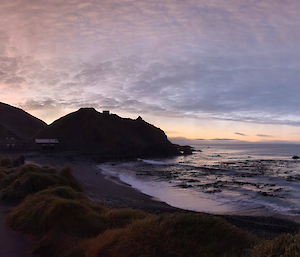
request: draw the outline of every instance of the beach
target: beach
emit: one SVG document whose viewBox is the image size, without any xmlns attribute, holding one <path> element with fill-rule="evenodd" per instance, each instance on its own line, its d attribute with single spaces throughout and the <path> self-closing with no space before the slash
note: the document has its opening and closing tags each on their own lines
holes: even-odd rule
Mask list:
<svg viewBox="0 0 300 257">
<path fill-rule="evenodd" d="M 97 167 L 98 164 L 82 157 L 77 160 L 68 160 L 63 157 L 47 157 L 43 156 L 37 157 L 27 158 L 27 162 L 37 163 L 35 164 L 53 166 L 58 169 L 67 165 L 71 166 L 74 175 L 82 185 L 87 195 L 93 200 L 102 203 L 111 208 L 128 208 L 139 209 L 148 213 L 155 214 L 160 214 L 166 212 L 194 212 L 173 207 L 164 202 L 145 194 L 129 185 L 119 180 L 118 177 L 103 175 Z M 249 209 L 248 211 L 244 211 L 232 213 L 225 215 L 215 215 L 222 217 L 230 223 L 259 237 L 269 239 L 274 238 L 283 233 L 289 233 L 293 234 L 297 233 L 300 227 L 300 223 L 296 222 L 299 219 L 293 220 L 289 217 L 281 215 L 275 215 L 263 209 Z"/>
<path fill-rule="evenodd" d="M 73 174 L 80 183 L 91 200 L 102 203 L 108 207 L 117 209 L 122 208 L 129 208 L 138 209 L 151 214 L 156 214 L 180 212 L 188 213 L 195 212 L 173 207 L 157 198 L 145 194 L 120 180 L 115 176 L 103 174 L 96 163 L 84 157 L 73 158 L 73 160 L 64 156 L 50 155 L 38 155 L 28 155 L 26 158 L 26 163 L 33 163 L 42 166 L 51 166 L 58 170 L 67 165 L 71 167 Z M 272 239 L 284 233 L 296 234 L 299 230 L 300 224 L 285 217 L 264 212 L 258 209 L 257 210 L 249 209 L 251 210 L 225 215 L 220 215 L 208 214 L 218 216 L 224 219 L 231 224 L 260 238 L 268 239 Z M 29 237 L 22 234 L 11 231 L 4 223 L 5 215 L 13 205 L 2 202 L 0 206 L 0 235 L 3 239 L 1 243 L 0 255 L 5 256 L 20 257 L 18 256 L 30 257 L 35 256 L 30 253 L 32 243 Z"/>
</svg>

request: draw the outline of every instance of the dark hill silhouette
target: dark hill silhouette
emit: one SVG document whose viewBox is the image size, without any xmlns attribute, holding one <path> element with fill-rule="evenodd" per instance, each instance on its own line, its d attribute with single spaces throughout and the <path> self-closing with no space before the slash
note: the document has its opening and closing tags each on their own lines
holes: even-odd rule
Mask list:
<svg viewBox="0 0 300 257">
<path fill-rule="evenodd" d="M 103 114 L 92 108 L 82 108 L 77 111 L 67 115 L 55 121 L 50 125 L 37 133 L 33 139 L 55 138 L 59 140 L 59 149 L 65 151 L 73 151 L 83 153 L 94 153 L 101 154 L 105 156 L 130 157 L 163 156 L 178 155 L 178 150 L 167 138 L 164 132 L 160 129 L 146 122 L 140 117 L 135 120 L 122 118 L 114 114 Z"/>
<path fill-rule="evenodd" d="M 46 127 L 48 125 L 37 118 L 18 108 L 9 105 L 4 103 L 0 103 L 0 140 L 13 137 L 19 140 L 27 141 L 35 134 L 40 130 Z"/>
</svg>

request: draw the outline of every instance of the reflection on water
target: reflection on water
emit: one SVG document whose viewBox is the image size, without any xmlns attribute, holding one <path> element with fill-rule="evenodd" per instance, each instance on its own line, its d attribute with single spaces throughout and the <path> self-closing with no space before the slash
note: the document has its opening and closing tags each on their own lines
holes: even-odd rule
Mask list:
<svg viewBox="0 0 300 257">
<path fill-rule="evenodd" d="M 192 155 L 166 159 L 146 160 L 139 159 L 135 162 L 109 163 L 100 165 L 102 172 L 116 175 L 123 181 L 147 194 L 157 197 L 173 206 L 186 209 L 216 213 L 226 213 L 244 210 L 255 209 L 263 207 L 274 213 L 295 216 L 300 215 L 300 161 L 290 158 L 299 154 L 299 145 L 263 145 L 248 144 L 244 145 L 202 145 L 196 147 L 197 151 Z"/>
</svg>

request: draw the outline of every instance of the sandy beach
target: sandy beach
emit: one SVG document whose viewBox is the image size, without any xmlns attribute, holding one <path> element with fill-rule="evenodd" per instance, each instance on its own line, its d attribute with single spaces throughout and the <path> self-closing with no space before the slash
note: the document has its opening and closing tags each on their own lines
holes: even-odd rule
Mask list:
<svg viewBox="0 0 300 257">
<path fill-rule="evenodd" d="M 87 195 L 94 201 L 100 202 L 111 208 L 128 208 L 139 209 L 145 212 L 153 214 L 160 214 L 166 212 L 191 212 L 173 207 L 159 200 L 144 194 L 129 185 L 122 182 L 116 177 L 103 175 L 94 162 L 82 158 L 79 160 L 69 160 L 63 157 L 51 156 L 40 156 L 36 155 L 26 157 L 26 163 L 34 163 L 43 166 L 48 165 L 60 169 L 66 165 L 71 166 L 74 175 L 82 185 Z M 281 217 L 269 216 L 254 216 L 261 215 L 261 210 L 249 210 L 249 212 L 237 213 L 226 215 L 219 215 L 230 223 L 259 237 L 269 239 L 274 238 L 283 233 L 289 233 L 294 234 L 298 232 L 300 225 L 299 223 Z M 18 233 L 13 232 L 4 224 L 5 214 L 12 206 L 2 202 L 0 206 L 0 235 L 2 239 L 0 247 L 0 256 L 8 256 L 17 257 L 21 256 L 28 257 L 35 256 L 29 253 L 31 245 L 29 237 Z"/>
<path fill-rule="evenodd" d="M 121 181 L 116 177 L 103 175 L 100 170 L 96 168 L 96 164 L 87 160 L 73 161 L 69 161 L 62 158 L 47 158 L 43 157 L 39 158 L 36 157 L 32 158 L 27 158 L 27 163 L 35 163 L 41 165 L 47 165 L 55 167 L 56 169 L 60 169 L 64 166 L 68 165 L 72 167 L 73 174 L 79 181 L 82 185 L 87 195 L 93 200 L 103 203 L 111 208 L 137 208 L 149 213 L 156 214 L 167 212 L 183 211 L 183 210 L 173 207 L 150 196 L 144 194 L 127 184 Z"/>
<path fill-rule="evenodd" d="M 159 200 L 145 194 L 121 181 L 116 177 L 103 175 L 100 170 L 96 168 L 96 163 L 82 158 L 76 161 L 72 160 L 73 161 L 68 160 L 63 157 L 56 158 L 50 157 L 28 157 L 26 162 L 31 162 L 43 165 L 55 166 L 58 169 L 66 165 L 71 166 L 74 175 L 82 184 L 87 195 L 93 200 L 103 203 L 111 208 L 130 208 L 139 209 L 149 213 L 156 214 L 167 212 L 191 212 L 189 211 L 173 207 Z M 224 215 L 216 215 L 225 219 L 230 223 L 259 237 L 270 239 L 275 237 L 283 233 L 289 233 L 293 234 L 298 232 L 300 227 L 298 220 L 290 220 L 293 218 L 271 214 L 264 209 L 250 209 L 247 211 L 237 212 Z"/>
</svg>

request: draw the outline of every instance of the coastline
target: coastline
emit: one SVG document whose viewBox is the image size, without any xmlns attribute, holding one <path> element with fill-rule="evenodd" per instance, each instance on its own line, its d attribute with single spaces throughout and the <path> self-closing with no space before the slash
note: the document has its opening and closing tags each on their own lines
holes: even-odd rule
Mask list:
<svg viewBox="0 0 300 257">
<path fill-rule="evenodd" d="M 33 158 L 28 158 L 26 163 L 34 163 L 40 165 L 47 165 L 52 166 L 57 169 L 60 169 L 65 166 L 70 166 L 75 177 L 82 185 L 87 195 L 94 201 L 100 202 L 111 208 L 131 208 L 140 209 L 148 213 L 157 214 L 165 212 L 188 211 L 173 207 L 162 201 L 151 196 L 144 194 L 130 185 L 123 182 L 116 177 L 103 175 L 95 166 L 95 163 L 87 160 L 71 161 L 62 158 L 40 157 L 35 157 Z"/>
<path fill-rule="evenodd" d="M 71 159 L 64 156 L 41 155 L 35 154 L 26 156 L 26 164 L 36 164 L 42 166 L 50 166 L 58 170 L 67 165 L 72 169 L 72 173 L 81 184 L 86 194 L 94 201 L 103 204 L 112 209 L 129 208 L 141 210 L 147 213 L 154 214 L 173 213 L 177 212 L 186 213 L 198 213 L 198 212 L 181 209 L 169 205 L 161 200 L 145 194 L 129 185 L 121 181 L 115 176 L 102 174 L 100 170 L 96 167 L 97 164 L 89 159 L 82 157 Z M 273 239 L 285 233 L 294 234 L 299 233 L 300 224 L 292 221 L 286 217 L 272 216 L 261 216 L 261 210 L 257 210 L 256 214 L 253 210 L 247 210 L 243 213 L 233 213 L 222 215 L 211 214 L 203 212 L 205 216 L 209 216 L 220 217 L 241 230 L 246 231 L 259 238 L 266 239 Z M 2 201 L 0 205 L 0 235 L 3 239 L 1 243 L 0 255 L 20 257 L 19 256 L 30 257 L 37 256 L 30 252 L 34 243 L 31 237 L 14 231 L 7 227 L 4 221 L 5 215 L 14 205 Z"/>
<path fill-rule="evenodd" d="M 174 212 L 190 212 L 195 213 L 195 211 L 191 211 L 178 208 L 171 206 L 161 200 L 145 194 L 129 185 L 121 181 L 117 177 L 104 175 L 96 168 L 96 164 L 86 159 L 74 160 L 68 160 L 62 157 L 58 158 L 48 157 L 38 157 L 36 156 L 32 158 L 28 156 L 27 163 L 31 162 L 36 164 L 53 166 L 58 169 L 62 168 L 63 166 L 68 165 L 72 168 L 73 174 L 79 181 L 82 185 L 86 193 L 92 200 L 100 202 L 111 208 L 128 208 L 139 209 L 145 212 L 153 214 L 161 214 L 165 212 L 171 213 Z M 262 209 L 252 209 L 231 213 L 226 213 L 221 215 L 215 214 L 207 214 L 221 217 L 230 223 L 259 237 L 269 239 L 274 238 L 283 233 L 289 233 L 293 234 L 297 233 L 300 228 L 300 224 L 299 220 L 295 220 L 291 217 L 276 215 Z"/>
</svg>

